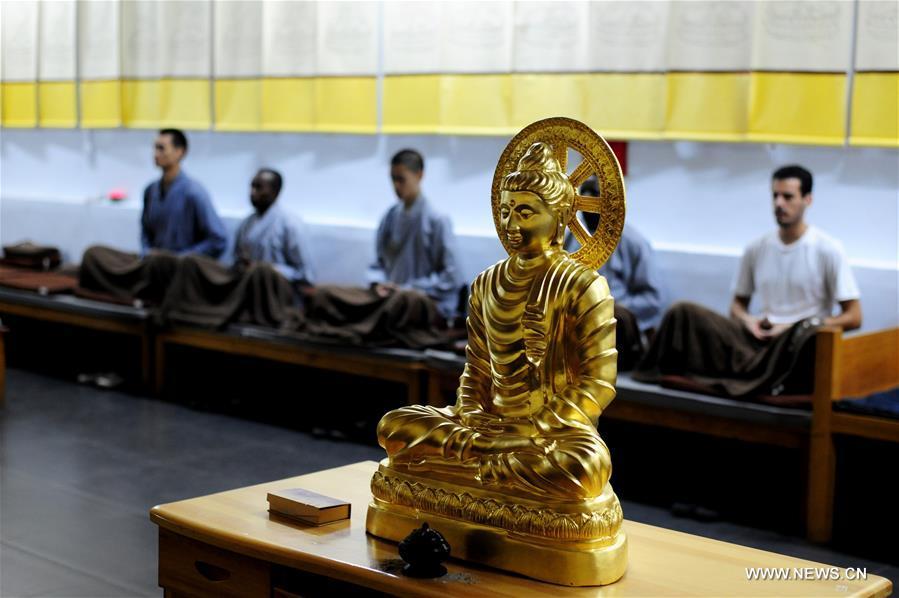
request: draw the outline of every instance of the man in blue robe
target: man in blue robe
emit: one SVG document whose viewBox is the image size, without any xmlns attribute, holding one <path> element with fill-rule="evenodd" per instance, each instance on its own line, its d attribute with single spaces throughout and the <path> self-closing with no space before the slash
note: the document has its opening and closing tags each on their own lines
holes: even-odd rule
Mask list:
<svg viewBox="0 0 899 598">
<path fill-rule="evenodd" d="M 180 164 L 187 152 L 187 139 L 182 131 L 175 129 L 162 129 L 157 136 L 154 147 L 154 162 L 162 171 L 162 177 L 145 188 L 141 224 L 141 251 L 140 255 L 100 245 L 90 246 L 82 257 L 77 294 L 95 299 L 128 303 L 137 302 L 157 305 L 163 301 L 177 269 L 179 256 L 195 254 L 217 258 L 226 247 L 226 232 L 204 188 L 181 171 Z"/>
<path fill-rule="evenodd" d="M 180 164 L 186 154 L 188 146 L 184 133 L 176 129 L 163 129 L 159 133 L 155 142 L 154 161 L 162 171 L 162 177 L 147 186 L 144 192 L 144 204 L 141 222 L 142 228 L 141 248 L 143 256 L 155 249 L 166 250 L 178 254 L 201 254 L 216 258 L 222 253 L 226 246 L 226 232 L 221 220 L 217 214 L 205 189 L 181 170 Z"/>
</svg>

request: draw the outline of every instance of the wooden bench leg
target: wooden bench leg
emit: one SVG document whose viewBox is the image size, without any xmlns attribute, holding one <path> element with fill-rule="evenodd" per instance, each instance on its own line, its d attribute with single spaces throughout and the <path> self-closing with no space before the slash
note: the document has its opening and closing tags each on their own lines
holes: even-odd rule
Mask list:
<svg viewBox="0 0 899 598">
<path fill-rule="evenodd" d="M 140 337 L 141 347 L 141 376 L 142 392 L 151 392 L 156 390 L 150 386 L 155 383 L 154 379 L 153 364 L 153 355 L 154 351 L 153 336 L 149 327 L 145 327 Z"/>
<path fill-rule="evenodd" d="M 426 379 L 427 387 L 427 404 L 431 406 L 440 407 L 446 406 L 442 395 L 442 391 L 439 374 L 433 372 L 429 372 Z"/>
<path fill-rule="evenodd" d="M 833 508 L 835 479 L 835 453 L 833 441 L 831 434 L 822 435 L 813 433 L 810 440 L 809 453 L 809 466 L 806 505 L 807 521 L 807 533 L 808 539 L 817 542 L 826 542 L 830 541 L 832 534 Z"/>
<path fill-rule="evenodd" d="M 165 342 L 162 335 L 157 335 L 155 341 L 155 361 L 154 393 L 157 397 L 161 397 L 164 385 L 166 364 L 165 359 Z"/>
<path fill-rule="evenodd" d="M 5 349 L 4 335 L 5 330 L 0 324 L 0 409 L 5 405 L 6 387 L 6 372 Z"/>
<path fill-rule="evenodd" d="M 831 539 L 832 529 L 835 471 L 835 453 L 831 426 L 832 406 L 833 399 L 839 396 L 839 382 L 841 378 L 841 332 L 837 329 L 824 328 L 817 332 L 815 348 L 816 359 L 815 372 L 815 386 L 812 408 L 812 417 L 808 456 L 809 460 L 806 505 L 806 531 L 809 539 L 818 542 L 827 542 Z"/>
<path fill-rule="evenodd" d="M 422 380 L 423 372 L 417 370 L 413 370 L 409 374 L 406 381 L 407 389 L 407 405 L 417 405 L 421 404 L 423 399 L 422 390 L 423 385 Z"/>
</svg>

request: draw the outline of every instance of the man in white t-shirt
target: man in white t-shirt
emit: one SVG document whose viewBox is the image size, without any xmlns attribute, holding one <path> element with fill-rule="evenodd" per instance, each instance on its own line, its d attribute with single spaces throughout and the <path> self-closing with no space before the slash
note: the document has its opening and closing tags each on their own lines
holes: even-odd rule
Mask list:
<svg viewBox="0 0 899 598">
<path fill-rule="evenodd" d="M 804 212 L 812 204 L 812 174 L 802 166 L 781 167 L 772 176 L 773 209 L 778 229 L 750 244 L 743 254 L 735 283 L 729 319 L 696 304 L 678 303 L 668 311 L 651 346 L 634 376 L 638 381 L 657 382 L 666 376 L 680 376 L 728 395 L 777 392 L 791 367 L 795 366 L 801 346 L 819 324 L 831 325 L 850 330 L 860 327 L 862 318 L 858 287 L 840 243 L 806 222 Z M 839 304 L 840 314 L 833 316 L 834 307 Z M 753 312 L 748 308 L 754 298 Z"/>
<path fill-rule="evenodd" d="M 753 242 L 745 250 L 734 286 L 734 297 L 731 307 L 731 316 L 743 324 L 754 337 L 763 340 L 777 336 L 799 320 L 816 316 L 826 324 L 850 330 L 860 327 L 862 316 L 858 288 L 840 242 L 805 222 L 803 213 L 812 203 L 812 174 L 800 166 L 785 166 L 773 173 L 772 188 L 774 212 L 779 229 Z M 751 315 L 747 309 L 754 294 L 758 297 L 758 316 Z M 837 316 L 831 316 L 837 302 L 842 312 Z"/>
</svg>

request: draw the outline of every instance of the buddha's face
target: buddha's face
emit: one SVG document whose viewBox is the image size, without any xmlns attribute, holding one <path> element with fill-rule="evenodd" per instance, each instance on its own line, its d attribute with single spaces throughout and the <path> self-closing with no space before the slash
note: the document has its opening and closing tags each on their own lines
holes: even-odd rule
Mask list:
<svg viewBox="0 0 899 598">
<path fill-rule="evenodd" d="M 558 229 L 558 216 L 537 194 L 525 191 L 503 191 L 501 195 L 501 231 L 505 236 L 509 246 L 517 253 L 527 256 L 537 255 L 548 250 L 555 240 Z"/>
</svg>

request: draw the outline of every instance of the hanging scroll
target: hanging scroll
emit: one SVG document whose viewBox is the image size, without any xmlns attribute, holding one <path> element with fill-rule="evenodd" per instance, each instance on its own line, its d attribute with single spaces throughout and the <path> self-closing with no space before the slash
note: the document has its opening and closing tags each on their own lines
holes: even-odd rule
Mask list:
<svg viewBox="0 0 899 598">
<path fill-rule="evenodd" d="M 181 0 L 177 2 L 158 2 L 160 13 L 161 36 L 163 40 L 160 62 L 161 76 L 159 98 L 161 124 L 184 128 L 205 129 L 211 125 L 211 96 L 212 86 L 210 80 L 212 69 L 212 3 L 208 0 Z"/>
<path fill-rule="evenodd" d="M 2 125 L 9 127 L 34 127 L 37 122 L 38 35 L 38 2 L 34 0 L 18 2 L 0 2 L 0 22 L 2 22 Z"/>
<path fill-rule="evenodd" d="M 77 7 L 78 21 L 81 125 L 85 127 L 118 127 L 122 124 L 120 78 L 121 74 L 120 53 L 120 13 L 121 3 L 117 1 L 109 1 L 93 2 L 88 0 L 79 0 Z"/>
<path fill-rule="evenodd" d="M 853 86 L 850 132 L 850 143 L 891 147 L 899 147 L 899 81 L 899 4 L 894 0 L 865 0 L 859 4 L 857 23 L 855 72 Z"/>
<path fill-rule="evenodd" d="M 379 5 L 371 2 L 319 2 L 317 6 L 317 61 L 316 102 L 315 109 L 317 128 L 321 130 L 352 133 L 373 132 L 377 129 L 377 101 L 376 78 L 377 73 Z"/>
<path fill-rule="evenodd" d="M 210 121 L 211 3 L 206 0 L 185 0 L 177 2 L 160 2 L 152 0 L 124 2 L 122 10 L 123 48 L 123 118 L 125 126 L 155 128 L 159 127 L 208 128 Z"/>
<path fill-rule="evenodd" d="M 443 44 L 442 40 L 444 4 L 440 2 L 425 1 L 421 2 L 399 1 L 384 3 L 384 48 L 383 131 L 391 133 L 426 133 L 441 130 L 441 93 Z"/>
<path fill-rule="evenodd" d="M 42 127 L 73 127 L 77 125 L 76 63 L 76 2 L 72 0 L 60 0 L 54 1 L 42 0 L 40 5 L 39 32 L 39 69 L 38 102 L 39 122 Z"/>
<path fill-rule="evenodd" d="M 159 60 L 164 43 L 161 34 L 158 5 L 154 0 L 140 0 L 124 3 L 122 7 L 122 70 L 123 74 L 122 93 L 123 125 L 130 127 L 144 127 L 155 128 L 160 127 L 160 115 L 159 80 L 162 76 L 162 68 Z"/>
<path fill-rule="evenodd" d="M 511 104 L 511 121 L 516 130 L 538 120 L 562 114 L 582 121 L 585 117 L 585 86 L 586 78 L 582 73 L 587 69 L 589 50 L 589 3 L 580 1 L 516 3 L 514 11 L 512 97 Z"/>
<path fill-rule="evenodd" d="M 589 10 L 589 50 L 586 89 L 585 122 L 606 136 L 625 139 L 638 138 L 659 138 L 664 125 L 666 95 L 666 47 L 670 6 L 668 1 L 648 2 L 613 2 L 591 3 Z"/>
<path fill-rule="evenodd" d="M 822 0 L 804 1 L 784 0 L 780 2 L 762 2 L 757 5 L 754 33 L 748 136 L 752 140 L 800 143 L 843 144 L 846 132 L 846 76 L 849 66 L 853 3 Z"/>
<path fill-rule="evenodd" d="M 276 0 L 263 2 L 262 71 L 262 128 L 266 130 L 287 131 L 315 131 L 316 58 L 317 22 L 317 5 L 313 2 L 284 2 Z"/>
<path fill-rule="evenodd" d="M 219 130 L 258 130 L 261 122 L 261 83 L 259 78 L 262 68 L 262 3 L 252 0 L 240 0 L 231 2 L 216 2 L 214 13 L 215 128 Z"/>
<path fill-rule="evenodd" d="M 665 132 L 667 137 L 705 139 L 738 140 L 745 134 L 747 123 L 750 61 L 752 44 L 754 7 L 752 2 L 726 1 L 673 2 L 669 16 L 667 98 Z"/>
<path fill-rule="evenodd" d="M 506 134 L 512 131 L 511 108 L 512 85 L 507 73 L 511 72 L 513 64 L 514 4 L 510 2 L 490 2 L 478 4 L 476 10 L 470 3 L 446 3 L 442 19 L 442 74 L 460 74 L 441 78 L 441 111 L 440 118 L 441 130 L 448 133 L 479 134 Z"/>
</svg>

